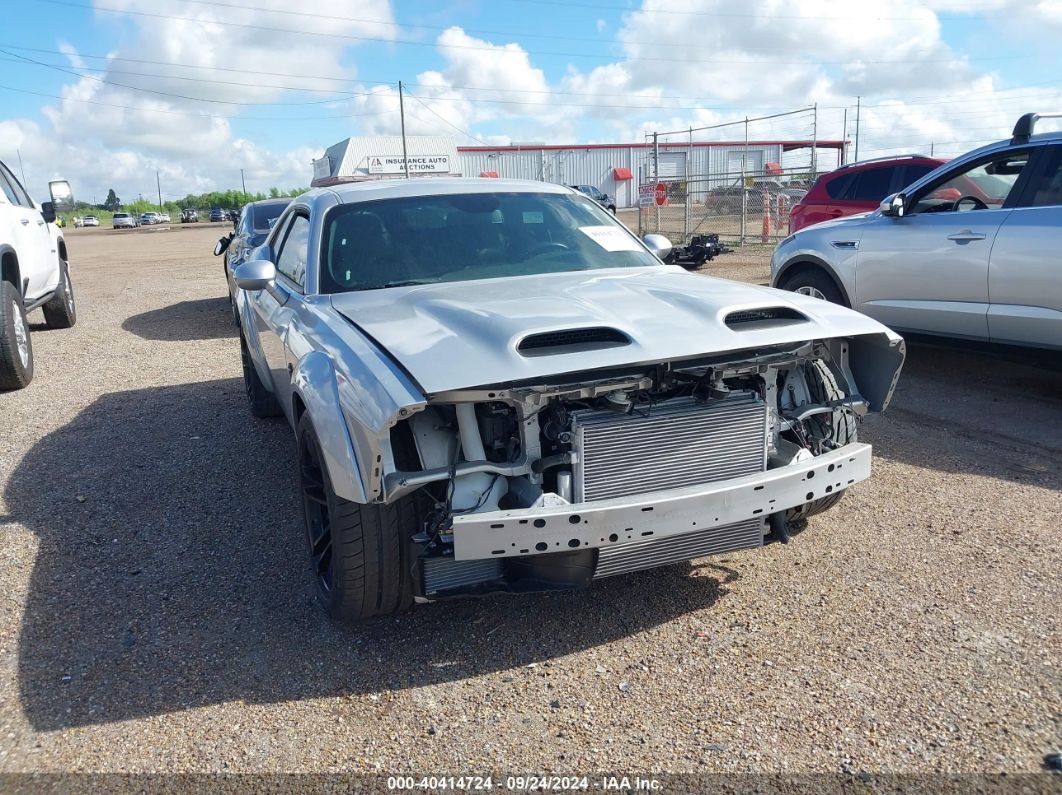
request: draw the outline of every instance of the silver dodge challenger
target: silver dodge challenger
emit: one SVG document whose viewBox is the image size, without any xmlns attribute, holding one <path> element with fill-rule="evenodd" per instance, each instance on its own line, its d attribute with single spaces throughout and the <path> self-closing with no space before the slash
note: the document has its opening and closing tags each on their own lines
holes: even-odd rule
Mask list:
<svg viewBox="0 0 1062 795">
<path fill-rule="evenodd" d="M 661 261 L 671 244 L 657 235 L 640 240 L 597 203 L 571 189 L 537 182 L 426 178 L 362 183 L 311 191 L 292 201 L 263 244 L 236 270 L 244 378 L 251 409 L 256 416 L 284 416 L 295 430 L 298 474 L 308 550 L 322 604 L 335 619 L 353 621 L 394 612 L 417 602 L 480 594 L 578 588 L 600 578 L 783 540 L 809 516 L 836 505 L 846 489 L 870 476 L 871 447 L 857 441 L 857 419 L 887 407 L 905 356 L 904 340 L 874 320 L 817 298 L 697 275 Z"/>
</svg>

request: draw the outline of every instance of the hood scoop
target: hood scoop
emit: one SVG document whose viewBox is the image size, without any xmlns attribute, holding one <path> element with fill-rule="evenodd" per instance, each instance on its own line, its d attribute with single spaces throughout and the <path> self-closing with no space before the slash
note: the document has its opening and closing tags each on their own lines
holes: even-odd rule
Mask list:
<svg viewBox="0 0 1062 795">
<path fill-rule="evenodd" d="M 787 307 L 766 307 L 762 308 L 734 311 L 726 315 L 724 322 L 727 327 L 734 331 L 754 330 L 770 328 L 804 322 L 808 322 L 808 318 L 797 310 Z"/>
<path fill-rule="evenodd" d="M 596 327 L 553 331 L 528 335 L 521 339 L 516 349 L 522 356 L 544 356 L 598 350 L 629 345 L 631 341 L 627 335 L 617 329 L 606 327 Z"/>
</svg>

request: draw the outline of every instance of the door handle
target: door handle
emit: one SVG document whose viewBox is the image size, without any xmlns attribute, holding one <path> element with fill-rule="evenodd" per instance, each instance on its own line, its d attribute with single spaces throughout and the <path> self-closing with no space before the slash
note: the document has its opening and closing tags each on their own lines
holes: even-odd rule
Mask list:
<svg viewBox="0 0 1062 795">
<path fill-rule="evenodd" d="M 28 225 L 29 221 L 28 219 L 24 218 L 20 220 L 20 221 L 22 225 Z"/>
<path fill-rule="evenodd" d="M 975 233 L 969 230 L 964 230 L 948 236 L 947 239 L 952 241 L 961 242 L 984 240 L 987 236 L 982 233 Z"/>
</svg>

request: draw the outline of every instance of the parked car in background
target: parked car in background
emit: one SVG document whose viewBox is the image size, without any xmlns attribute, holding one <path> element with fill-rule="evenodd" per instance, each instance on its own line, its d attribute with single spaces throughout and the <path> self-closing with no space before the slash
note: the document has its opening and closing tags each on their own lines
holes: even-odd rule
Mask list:
<svg viewBox="0 0 1062 795">
<path fill-rule="evenodd" d="M 241 321 L 241 351 L 247 397 L 255 416 L 285 416 L 296 434 L 297 476 L 310 560 L 320 602 L 336 619 L 352 621 L 403 609 L 419 599 L 584 587 L 599 578 L 761 545 L 769 532 L 785 540 L 790 523 L 834 506 L 848 487 L 870 476 L 871 447 L 857 441 L 856 416 L 886 408 L 904 358 L 904 340 L 870 318 L 816 299 L 689 273 L 658 258 L 670 250 L 668 239 L 652 234 L 642 242 L 593 200 L 563 186 L 527 181 L 425 178 L 339 185 L 306 193 L 291 202 L 263 243 L 235 272 Z"/>
<path fill-rule="evenodd" d="M 572 185 L 571 187 L 588 196 L 612 213 L 616 213 L 616 203 L 614 198 L 608 194 L 591 185 Z"/>
<path fill-rule="evenodd" d="M 197 210 L 190 208 L 186 208 L 182 210 L 181 219 L 181 223 L 197 223 L 199 219 Z"/>
<path fill-rule="evenodd" d="M 212 222 L 218 222 L 226 220 L 227 214 L 222 208 L 216 207 L 211 209 L 209 219 Z"/>
<path fill-rule="evenodd" d="M 807 193 L 791 208 L 788 232 L 793 233 L 804 227 L 827 220 L 875 210 L 885 197 L 916 181 L 945 163 L 944 159 L 914 154 L 873 159 L 845 165 L 818 178 Z"/>
<path fill-rule="evenodd" d="M 39 206 L 33 201 L 13 173 L 0 161 L 0 391 L 24 388 L 31 382 L 34 373 L 33 350 L 28 313 L 39 307 L 43 310 L 45 324 L 50 328 L 63 329 L 73 326 L 76 321 L 74 295 L 69 272 L 67 247 L 62 232 L 54 223 L 57 210 L 68 210 L 74 205 L 70 187 L 64 180 L 49 183 L 52 201 Z"/>
<path fill-rule="evenodd" d="M 84 217 L 82 221 L 82 226 L 87 227 L 99 227 L 100 225 L 99 219 L 95 216 L 88 215 Z"/>
<path fill-rule="evenodd" d="M 117 212 L 113 214 L 112 221 L 112 228 L 116 229 L 123 228 L 135 228 L 137 224 L 133 216 L 125 212 Z"/>
<path fill-rule="evenodd" d="M 159 223 L 170 223 L 170 215 L 165 212 L 159 212 Z"/>
<path fill-rule="evenodd" d="M 749 177 L 743 181 L 739 178 L 728 185 L 712 187 L 708 190 L 705 205 L 708 210 L 718 215 L 730 215 L 739 214 L 743 211 L 750 214 L 761 214 L 764 209 L 764 202 L 773 211 L 778 205 L 780 196 L 784 196 L 786 202 L 792 204 L 801 201 L 807 190 L 792 182 L 773 177 Z"/>
<path fill-rule="evenodd" d="M 247 204 L 243 209 L 233 232 L 219 239 L 214 251 L 215 257 L 224 254 L 223 265 L 234 322 L 239 327 L 240 320 L 233 272 L 257 246 L 261 245 L 283 211 L 291 202 L 290 198 L 264 200 Z"/>
<path fill-rule="evenodd" d="M 1059 272 L 1059 253 L 1062 249 L 1062 132 L 1033 134 L 1037 119 L 1061 114 L 1025 114 L 1016 125 L 1011 139 L 977 149 L 940 167 L 885 200 L 871 214 L 826 222 L 802 229 L 781 242 L 771 258 L 772 285 L 855 308 L 895 330 L 1015 345 L 1062 349 L 1062 279 Z"/>
</svg>

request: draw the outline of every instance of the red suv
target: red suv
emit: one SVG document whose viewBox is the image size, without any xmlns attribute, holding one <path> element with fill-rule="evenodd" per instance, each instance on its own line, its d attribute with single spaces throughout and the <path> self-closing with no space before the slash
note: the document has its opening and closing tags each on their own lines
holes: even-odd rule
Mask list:
<svg viewBox="0 0 1062 795">
<path fill-rule="evenodd" d="M 920 155 L 902 155 L 863 161 L 843 166 L 818 178 L 811 188 L 790 212 L 789 230 L 791 234 L 806 226 L 848 215 L 875 210 L 884 198 L 899 191 L 944 163 L 946 160 Z"/>
</svg>

